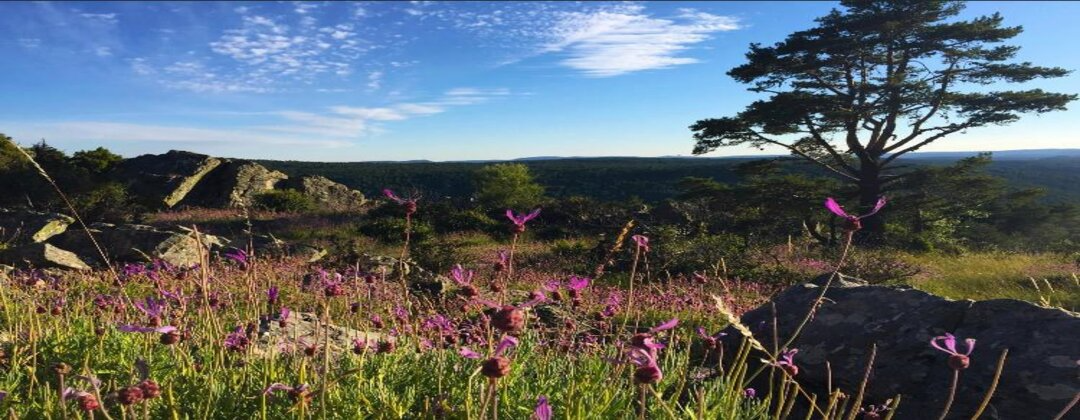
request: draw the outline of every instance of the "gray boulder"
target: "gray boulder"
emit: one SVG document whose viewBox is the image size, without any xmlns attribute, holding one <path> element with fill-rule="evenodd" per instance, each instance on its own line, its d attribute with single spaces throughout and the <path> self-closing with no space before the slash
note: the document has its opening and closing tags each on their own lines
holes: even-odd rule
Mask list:
<svg viewBox="0 0 1080 420">
<path fill-rule="evenodd" d="M 180 228 L 176 231 L 162 230 L 154 227 L 141 225 L 115 225 L 99 223 L 91 226 L 91 231 L 100 246 L 112 262 L 144 262 L 150 259 L 156 258 L 178 266 L 190 266 L 199 263 L 201 254 L 200 239 L 202 249 L 214 252 L 226 246 L 229 240 L 212 235 L 200 234 L 197 241 L 195 233 L 184 228 Z M 84 230 L 67 232 L 55 238 L 52 242 L 75 252 L 101 264 L 100 255 Z"/>
<path fill-rule="evenodd" d="M 64 232 L 75 220 L 71 217 L 62 214 L 41 212 L 26 210 L 16 210 L 0 209 L 0 238 L 10 243 L 19 244 L 38 243 Z"/>
<path fill-rule="evenodd" d="M 404 265 L 399 264 L 399 259 L 394 257 L 362 254 L 356 260 L 362 270 L 376 274 L 385 273 L 386 281 L 397 281 L 399 277 L 399 270 L 403 269 L 406 281 L 411 289 L 415 291 L 433 294 L 440 294 L 449 290 L 452 282 L 446 277 L 423 268 L 411 260 L 406 260 Z"/>
<path fill-rule="evenodd" d="M 222 164 L 222 160 L 205 155 L 181 151 L 170 151 L 161 155 L 144 155 L 125 160 L 120 164 L 118 173 L 121 180 L 127 182 L 132 193 L 143 198 L 148 205 L 155 207 L 171 208 L 181 202 L 199 183 L 205 176 Z"/>
<path fill-rule="evenodd" d="M 349 210 L 358 208 L 366 202 L 364 195 L 360 192 L 321 176 L 305 176 L 295 180 L 290 180 L 283 183 L 282 187 L 294 189 L 309 197 L 322 208 L 333 210 Z"/>
<path fill-rule="evenodd" d="M 13 266 L 22 266 L 34 268 L 53 268 L 77 270 L 87 270 L 91 268 L 76 254 L 46 243 L 34 243 L 6 249 L 0 252 L 0 263 L 9 264 Z"/>
<path fill-rule="evenodd" d="M 239 160 L 224 160 L 222 164 L 203 179 L 191 192 L 181 204 L 193 206 L 208 207 L 246 207 L 252 205 L 255 198 L 258 194 L 273 190 L 276 184 L 288 178 L 284 173 L 271 170 L 255 162 Z"/>
<path fill-rule="evenodd" d="M 396 340 L 392 337 L 381 333 L 362 331 L 320 322 L 319 317 L 312 313 L 294 313 L 290 314 L 283 328 L 277 319 L 263 319 L 259 326 L 259 336 L 255 343 L 254 350 L 256 354 L 264 354 L 283 350 L 290 351 L 302 351 L 305 346 L 316 345 L 321 353 L 329 338 L 329 349 L 332 355 L 337 355 L 352 351 L 354 347 L 354 340 L 362 340 L 373 350 L 380 341 L 392 342 Z"/>
<path fill-rule="evenodd" d="M 944 404 L 952 373 L 946 362 L 948 355 L 929 347 L 931 338 L 951 332 L 961 341 L 966 338 L 978 339 L 969 368 L 963 371 L 950 418 L 968 418 L 973 414 L 989 386 L 1001 351 L 1008 348 L 1009 354 L 1000 382 L 984 418 L 1014 419 L 1027 418 L 1051 418 L 1080 392 L 1080 314 L 1015 300 L 954 301 L 909 288 L 865 285 L 838 279 L 832 284 L 820 309 L 791 347 L 800 349 L 795 358 L 800 385 L 825 396 L 830 364 L 833 385 L 853 395 L 862 377 L 872 343 L 877 345 L 877 355 L 864 404 L 879 404 L 900 393 L 904 396 L 895 418 L 902 419 L 936 418 Z M 777 327 L 782 341 L 791 335 L 821 291 L 821 286 L 812 283 L 790 287 L 774 299 Z M 767 348 L 772 348 L 773 305 L 764 305 L 745 314 L 741 320 Z M 732 355 L 740 335 L 734 328 L 729 328 L 726 342 Z"/>
</svg>

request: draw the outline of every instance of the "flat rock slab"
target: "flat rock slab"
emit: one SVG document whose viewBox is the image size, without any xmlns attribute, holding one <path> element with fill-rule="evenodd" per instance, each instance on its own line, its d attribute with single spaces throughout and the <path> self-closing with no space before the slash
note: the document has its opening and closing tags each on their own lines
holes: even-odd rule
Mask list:
<svg viewBox="0 0 1080 420">
<path fill-rule="evenodd" d="M 0 263 L 9 264 L 13 266 L 36 268 L 55 268 L 75 270 L 88 270 L 92 268 L 74 253 L 46 243 L 35 243 L 7 249 L 0 252 Z"/>
<path fill-rule="evenodd" d="M 180 229 L 176 231 L 168 231 L 144 225 L 115 225 L 100 223 L 91 225 L 91 232 L 112 262 L 145 262 L 155 257 L 174 265 L 187 267 L 199 263 L 201 248 L 214 251 L 222 248 L 229 242 L 224 238 L 203 234 L 198 235 L 203 247 L 193 232 Z M 50 242 L 78 253 L 92 261 L 101 262 L 99 254 L 85 231 L 68 231 Z"/>
<path fill-rule="evenodd" d="M 55 213 L 38 212 L 27 210 L 16 210 L 0 209 L 0 234 L 5 240 L 16 244 L 39 243 L 64 232 L 75 221 L 72 217 Z"/>
<path fill-rule="evenodd" d="M 900 393 L 904 396 L 895 418 L 902 419 L 936 418 L 944 404 L 952 374 L 946 363 L 947 355 L 928 346 L 932 338 L 950 331 L 960 339 L 975 338 L 977 342 L 969 368 L 963 371 L 950 418 L 967 418 L 972 415 L 991 383 L 997 360 L 1004 348 L 1010 351 L 995 395 L 982 418 L 1019 419 L 1052 419 L 1080 390 L 1080 314 L 1015 300 L 954 301 L 909 288 L 863 285 L 838 279 L 832 284 L 820 309 L 791 347 L 800 349 L 795 359 L 800 370 L 797 378 L 802 385 L 821 395 L 827 394 L 828 362 L 831 367 L 833 385 L 850 394 L 855 392 L 862 377 L 871 346 L 877 344 L 877 355 L 865 400 L 865 404 L 879 404 Z M 791 335 L 822 290 L 821 286 L 809 283 L 790 287 L 771 302 L 745 314 L 741 320 L 767 348 L 772 348 L 772 324 L 775 310 L 777 328 L 782 342 Z M 738 338 L 727 338 L 727 346 L 738 346 Z M 729 327 L 728 336 L 739 337 L 738 332 Z"/>
<path fill-rule="evenodd" d="M 304 176 L 296 180 L 289 180 L 283 183 L 283 187 L 295 189 L 311 199 L 324 209 L 339 210 L 349 210 L 356 209 L 364 205 L 366 200 L 363 194 L 344 185 L 333 181 L 322 176 L 314 175 L 310 176 Z"/>
<path fill-rule="evenodd" d="M 393 337 L 375 332 L 362 331 L 320 322 L 318 316 L 312 313 L 291 313 L 284 329 L 277 320 L 264 320 L 260 322 L 259 335 L 255 348 L 257 354 L 265 354 L 269 352 L 296 351 L 302 350 L 306 346 L 315 345 L 322 350 L 329 339 L 331 353 L 336 354 L 353 351 L 354 340 L 364 340 L 373 350 L 379 341 L 394 341 Z"/>
</svg>

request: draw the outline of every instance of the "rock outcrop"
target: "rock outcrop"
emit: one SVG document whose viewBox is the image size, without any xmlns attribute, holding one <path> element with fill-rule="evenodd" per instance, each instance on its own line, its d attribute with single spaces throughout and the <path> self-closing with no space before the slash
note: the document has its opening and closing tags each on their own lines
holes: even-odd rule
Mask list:
<svg viewBox="0 0 1080 420">
<path fill-rule="evenodd" d="M 969 368 L 962 371 L 952 416 L 967 418 L 974 412 L 991 383 L 997 360 L 1002 350 L 1009 349 L 1008 358 L 997 389 L 984 418 L 1014 419 L 1025 418 L 1053 418 L 1080 390 L 1080 314 L 1015 300 L 954 301 L 909 288 L 870 286 L 838 279 L 832 284 L 820 309 L 793 344 L 800 351 L 795 358 L 800 384 L 822 395 L 826 393 L 830 365 L 832 385 L 853 393 L 862 378 L 871 346 L 877 344 L 877 355 L 865 400 L 865 404 L 878 404 L 898 394 L 904 395 L 895 418 L 902 419 L 936 418 L 944 403 L 953 372 L 946 364 L 947 355 L 928 346 L 932 338 L 950 331 L 960 339 L 975 338 L 977 342 Z M 791 287 L 776 297 L 773 302 L 745 314 L 741 320 L 770 349 L 774 312 L 781 340 L 790 336 L 821 291 L 821 286 L 811 283 Z M 727 346 L 737 346 L 739 333 L 733 328 L 728 328 Z"/>
<path fill-rule="evenodd" d="M 0 263 L 16 266 L 26 266 L 34 268 L 55 268 L 77 270 L 88 270 L 92 268 L 76 254 L 46 243 L 34 243 L 6 249 L 0 252 Z"/>
<path fill-rule="evenodd" d="M 239 160 L 225 160 L 222 164 L 203 179 L 180 204 L 203 207 L 244 207 L 252 205 L 256 196 L 261 193 L 273 190 L 279 182 L 288 178 L 284 173 L 271 170 L 255 162 Z"/>
<path fill-rule="evenodd" d="M 38 212 L 27 210 L 14 210 L 0 209 L 0 239 L 10 243 L 18 244 L 39 243 L 64 232 L 75 220 L 71 217 L 62 214 Z"/>
<path fill-rule="evenodd" d="M 283 183 L 283 187 L 294 189 L 309 197 L 323 209 L 340 210 L 348 210 L 358 208 L 366 202 L 364 195 L 360 192 L 321 176 L 305 176 L 295 180 L 290 180 Z"/>
<path fill-rule="evenodd" d="M 144 198 L 145 203 L 154 207 L 170 208 L 181 202 L 199 183 L 205 176 L 222 164 L 223 160 L 205 155 L 180 151 L 171 151 L 161 155 L 143 155 L 123 161 L 119 168 L 120 178 L 130 186 L 132 193 Z"/>
<path fill-rule="evenodd" d="M 151 226 L 135 225 L 117 225 L 98 223 L 91 226 L 91 232 L 112 262 L 144 262 L 150 259 L 157 258 L 177 266 L 190 266 L 199 263 L 201 253 L 199 244 L 201 239 L 203 249 L 213 252 L 222 248 L 228 244 L 228 239 L 199 233 L 199 241 L 193 232 L 182 229 L 175 231 L 162 230 Z M 55 238 L 52 242 L 98 263 L 102 262 L 98 252 L 84 231 L 70 231 Z"/>
</svg>

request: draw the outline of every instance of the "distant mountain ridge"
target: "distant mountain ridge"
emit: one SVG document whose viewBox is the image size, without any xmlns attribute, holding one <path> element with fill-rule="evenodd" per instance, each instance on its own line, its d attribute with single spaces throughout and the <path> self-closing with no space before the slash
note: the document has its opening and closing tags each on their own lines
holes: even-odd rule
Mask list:
<svg viewBox="0 0 1080 420">
<path fill-rule="evenodd" d="M 509 161 L 521 162 L 553 160 L 582 159 L 632 159 L 636 158 L 645 159 L 743 159 L 783 157 L 788 155 L 747 155 L 717 156 L 711 157 L 703 156 L 670 155 L 655 157 L 619 156 L 542 156 L 524 157 L 506 160 L 476 160 L 454 161 L 455 162 L 486 162 Z M 1080 149 L 1021 149 L 1019 150 L 987 151 L 993 154 L 994 160 L 1019 159 L 1032 159 L 1054 157 L 1080 157 Z M 941 158 L 958 159 L 977 155 L 984 152 L 976 151 L 945 151 L 941 152 L 913 152 L 904 157 L 908 159 L 937 159 Z"/>
</svg>

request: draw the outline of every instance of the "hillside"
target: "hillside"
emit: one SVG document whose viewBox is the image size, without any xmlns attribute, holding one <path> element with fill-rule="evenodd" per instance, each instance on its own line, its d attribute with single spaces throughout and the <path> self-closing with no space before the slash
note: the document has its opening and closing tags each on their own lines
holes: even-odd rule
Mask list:
<svg viewBox="0 0 1080 420">
<path fill-rule="evenodd" d="M 549 194 L 558 197 L 581 195 L 606 200 L 621 200 L 636 196 L 648 201 L 663 200 L 674 195 L 677 182 L 686 177 L 708 177 L 725 183 L 738 180 L 737 165 L 762 158 L 741 157 L 727 158 L 693 158 L 671 157 L 647 158 L 621 157 L 587 158 L 552 158 L 546 157 L 516 160 L 530 167 L 540 183 L 546 186 Z M 491 162 L 366 162 L 330 163 L 287 161 L 259 161 L 264 165 L 292 176 L 321 175 L 368 194 L 377 194 L 382 187 L 412 188 L 428 196 L 462 196 L 470 193 L 473 171 Z M 1047 201 L 1080 201 L 1080 151 L 1066 150 L 1053 153 L 1039 153 L 1024 151 L 997 153 L 988 170 L 991 174 L 1004 178 L 1016 188 L 1037 187 L 1047 189 Z M 919 155 L 903 160 L 909 165 L 944 165 L 975 153 L 948 152 Z M 787 165 L 798 172 L 820 172 L 806 164 L 793 161 Z"/>
</svg>

